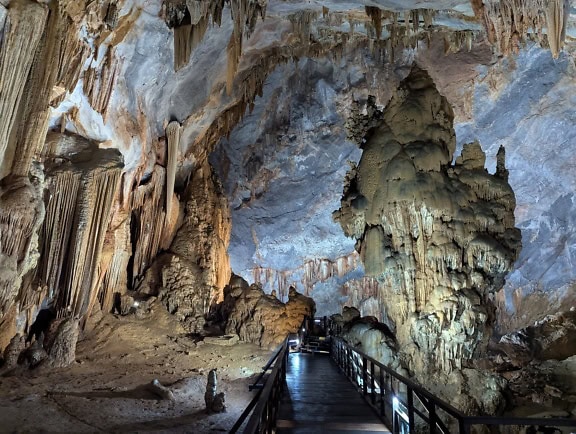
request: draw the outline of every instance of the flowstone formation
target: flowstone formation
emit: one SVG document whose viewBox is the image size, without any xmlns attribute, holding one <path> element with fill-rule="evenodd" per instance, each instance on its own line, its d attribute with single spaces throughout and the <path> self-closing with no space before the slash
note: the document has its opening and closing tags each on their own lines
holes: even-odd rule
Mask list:
<svg viewBox="0 0 576 434">
<path fill-rule="evenodd" d="M 373 109 L 367 113 L 377 121 L 359 119 L 350 124 L 360 129 L 364 125 L 368 129 L 362 144 L 363 154 L 358 166 L 349 175 L 340 208 L 334 215 L 347 235 L 357 239 L 356 247 L 365 265 L 366 274 L 377 279 L 380 285 L 379 299 L 385 322 L 394 330 L 407 367 L 423 380 L 427 374 L 438 372 L 446 374 L 462 367 L 462 362 L 481 352 L 490 336 L 494 315 L 493 294 L 502 287 L 506 274 L 511 268 L 520 248 L 520 231 L 514 227 L 515 196 L 507 181 L 503 147 L 499 153 L 496 172 L 493 176 L 484 169 L 485 156 L 478 142 L 464 145 L 461 156 L 452 163 L 456 140 L 452 126 L 453 112 L 446 99 L 440 95 L 426 71 L 415 66 L 400 86 L 383 113 Z"/>
</svg>

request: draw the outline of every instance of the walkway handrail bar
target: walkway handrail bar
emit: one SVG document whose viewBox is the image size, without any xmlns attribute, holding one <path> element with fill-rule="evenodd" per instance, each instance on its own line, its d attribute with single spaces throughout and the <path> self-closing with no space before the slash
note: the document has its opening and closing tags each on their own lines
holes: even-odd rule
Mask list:
<svg viewBox="0 0 576 434">
<path fill-rule="evenodd" d="M 283 351 L 286 347 L 288 337 L 286 337 L 284 342 L 279 345 L 262 370 L 261 374 L 257 378 L 255 382 L 249 385 L 249 390 L 252 391 L 256 389 L 258 391 L 230 430 L 230 434 L 236 433 L 250 414 L 252 410 L 256 405 L 262 395 L 262 391 L 265 385 L 260 383 L 261 380 L 271 367 L 283 353 Z"/>
<path fill-rule="evenodd" d="M 276 416 L 286 375 L 286 369 L 287 359 L 289 352 L 289 339 L 287 335 L 284 341 L 281 349 L 276 359 L 277 361 L 262 390 L 255 408 L 243 432 L 244 434 L 267 433 L 273 433 L 276 421 Z"/>
<path fill-rule="evenodd" d="M 259 390 L 229 432 L 231 434 L 237 433 L 251 412 L 252 414 L 243 432 L 245 434 L 264 433 L 272 433 L 276 419 L 276 412 L 278 408 L 282 390 L 286 376 L 286 364 L 289 353 L 290 339 L 290 334 L 288 334 L 263 368 L 263 371 L 249 387 L 249 391 Z M 301 339 L 309 328 L 310 317 L 304 316 L 303 320 L 297 332 Z M 273 364 L 274 366 L 271 373 L 266 379 L 264 384 L 259 383 Z"/>
<path fill-rule="evenodd" d="M 482 416 L 468 416 L 448 403 L 442 400 L 413 381 L 403 376 L 346 342 L 341 338 L 332 338 L 332 356 L 345 374 L 350 378 L 353 374 L 362 376 L 362 390 L 364 397 L 368 396 L 368 382 L 371 383 L 371 399 L 366 401 L 371 405 L 376 407 L 374 392 L 376 382 L 374 372 L 374 365 L 380 369 L 380 378 L 378 382 L 382 398 L 383 378 L 382 371 L 394 378 L 405 386 L 407 390 L 407 399 L 405 400 L 398 394 L 394 394 L 394 398 L 407 408 L 410 427 L 410 433 L 415 427 L 414 416 L 418 415 L 423 421 L 429 424 L 430 432 L 448 432 L 437 412 L 438 408 L 457 420 L 460 433 L 468 434 L 472 425 L 511 425 L 561 427 L 576 427 L 576 419 L 560 418 L 545 418 Z M 418 399 L 429 413 L 428 417 L 414 406 L 414 396 Z M 355 365 L 352 355 L 353 352 L 363 361 L 361 366 L 350 366 L 350 360 Z M 381 399 L 379 409 L 381 417 L 385 417 L 384 404 Z M 368 370 L 368 361 L 372 365 Z"/>
<path fill-rule="evenodd" d="M 262 389 L 258 389 L 257 393 L 255 395 L 233 426 L 228 433 L 233 434 L 237 433 L 239 429 L 245 421 L 248 416 L 257 403 L 262 393 Z"/>
<path fill-rule="evenodd" d="M 262 371 L 253 383 L 249 385 L 249 390 L 251 391 L 255 389 L 262 389 L 265 385 L 260 383 L 260 382 L 264 376 L 275 362 L 282 351 L 284 344 L 285 343 L 281 343 L 277 348 L 274 353 L 266 364 L 262 369 Z"/>
</svg>

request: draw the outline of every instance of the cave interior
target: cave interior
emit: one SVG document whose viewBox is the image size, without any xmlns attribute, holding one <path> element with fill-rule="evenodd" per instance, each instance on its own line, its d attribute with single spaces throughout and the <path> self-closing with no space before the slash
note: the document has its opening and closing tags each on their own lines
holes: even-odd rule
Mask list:
<svg viewBox="0 0 576 434">
<path fill-rule="evenodd" d="M 576 10 L 570 0 L 398 0 L 298 2 L 278 0 L 0 0 L 0 418 L 5 432 L 83 432 L 106 431 L 203 432 L 229 429 L 250 400 L 246 386 L 287 334 L 297 332 L 305 316 L 328 317 L 343 327 L 342 338 L 391 368 L 416 381 L 466 414 L 576 418 L 576 40 Z M 204 414 L 206 375 L 216 388 L 213 368 L 218 370 L 218 386 L 226 393 L 227 413 Z"/>
</svg>

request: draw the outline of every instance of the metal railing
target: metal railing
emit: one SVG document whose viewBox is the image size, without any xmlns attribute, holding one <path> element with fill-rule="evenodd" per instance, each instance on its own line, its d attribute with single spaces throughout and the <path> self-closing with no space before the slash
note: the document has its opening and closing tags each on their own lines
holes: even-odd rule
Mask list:
<svg viewBox="0 0 576 434">
<path fill-rule="evenodd" d="M 449 434 L 454 433 L 470 434 L 472 426 L 478 425 L 489 426 L 532 426 L 541 430 L 559 427 L 569 427 L 576 428 L 576 419 L 556 418 L 520 418 L 481 416 L 467 416 L 449 404 L 443 401 L 413 381 L 402 376 L 339 338 L 332 338 L 332 357 L 352 383 L 356 385 L 368 404 L 372 406 L 394 433 L 407 432 L 424 432 Z"/>
<path fill-rule="evenodd" d="M 232 434 L 237 433 L 250 414 L 250 417 L 242 433 L 246 434 L 265 433 L 270 433 L 274 432 L 276 416 L 285 382 L 287 358 L 289 353 L 289 335 L 283 341 L 268 362 L 263 368 L 263 372 L 258 376 L 254 383 L 249 386 L 249 390 L 259 390 L 229 432 Z M 265 375 L 272 366 L 272 370 L 263 383 L 261 382 Z"/>
</svg>

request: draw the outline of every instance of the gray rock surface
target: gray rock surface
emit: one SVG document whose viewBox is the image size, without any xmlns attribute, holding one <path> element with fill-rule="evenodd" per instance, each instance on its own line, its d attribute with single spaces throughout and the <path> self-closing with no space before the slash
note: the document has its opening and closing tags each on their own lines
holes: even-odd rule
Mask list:
<svg viewBox="0 0 576 434">
<path fill-rule="evenodd" d="M 479 138 L 487 155 L 487 166 L 490 171 L 494 170 L 496 150 L 501 145 L 505 145 L 509 181 L 516 195 L 517 204 L 515 213 L 517 225 L 521 230 L 523 249 L 506 283 L 503 303 L 509 314 L 525 319 L 513 325 L 524 326 L 537 319 L 540 312 L 532 313 L 529 301 L 523 305 L 522 301 L 535 292 L 545 294 L 553 310 L 561 299 L 574 297 L 576 238 L 576 197 L 576 173 L 571 143 L 576 143 L 576 118 L 573 111 L 575 82 L 573 60 L 564 54 L 554 61 L 549 51 L 530 45 L 513 60 L 505 60 L 489 68 L 481 68 L 482 72 L 475 85 L 473 117 L 470 122 L 455 125 L 459 146 L 473 138 Z"/>
</svg>

